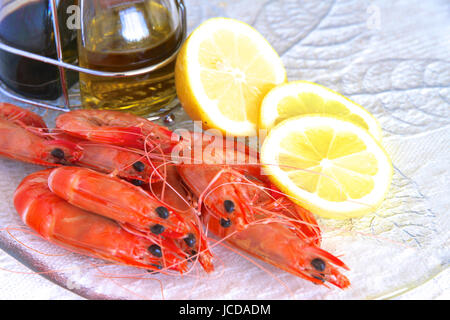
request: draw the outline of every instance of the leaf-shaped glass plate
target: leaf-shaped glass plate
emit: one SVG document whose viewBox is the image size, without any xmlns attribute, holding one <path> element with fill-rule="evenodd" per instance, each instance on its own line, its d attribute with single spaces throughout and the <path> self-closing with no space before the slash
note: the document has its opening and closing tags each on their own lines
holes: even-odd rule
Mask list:
<svg viewBox="0 0 450 320">
<path fill-rule="evenodd" d="M 242 20 L 255 26 L 273 45 L 285 63 L 290 80 L 302 79 L 318 82 L 344 94 L 364 106 L 378 118 L 385 134 L 383 142 L 394 163 L 395 171 L 391 189 L 385 202 L 375 213 L 356 219 L 343 221 L 319 220 L 324 236 L 323 248 L 342 258 L 351 269 L 345 273 L 353 284 L 346 290 L 317 286 L 261 262 L 253 260 L 220 245 L 212 248 L 217 258 L 215 273 L 208 276 L 201 271 L 181 276 L 143 273 L 137 269 L 114 265 L 66 251 L 41 239 L 25 227 L 16 213 L 11 200 L 16 187 L 26 175 L 41 168 L 36 166 L 0 158 L 0 222 L 3 227 L 0 237 L 0 247 L 34 271 L 63 287 L 88 299 L 366 299 L 408 296 L 408 292 L 416 292 L 415 297 L 434 297 L 449 291 L 449 266 L 450 259 L 448 182 L 450 178 L 448 147 L 449 136 L 450 64 L 448 60 L 450 25 L 448 17 L 449 5 L 441 1 L 398 0 L 393 7 L 388 2 L 339 0 L 318 1 L 211 1 L 187 0 L 189 31 L 209 17 L 226 16 Z M 177 108 L 171 128 L 192 128 L 192 123 L 182 109 Z M 51 127 L 57 112 L 38 109 Z"/>
</svg>

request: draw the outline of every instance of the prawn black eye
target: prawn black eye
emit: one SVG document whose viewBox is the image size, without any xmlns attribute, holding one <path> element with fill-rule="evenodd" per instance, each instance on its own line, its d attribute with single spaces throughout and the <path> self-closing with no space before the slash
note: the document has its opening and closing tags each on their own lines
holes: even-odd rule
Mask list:
<svg viewBox="0 0 450 320">
<path fill-rule="evenodd" d="M 234 212 L 235 208 L 235 205 L 233 201 L 229 200 L 225 200 L 224 202 L 224 206 L 225 210 L 227 213 L 231 213 Z"/>
<path fill-rule="evenodd" d="M 134 179 L 130 181 L 133 185 L 138 186 L 142 186 L 144 182 L 142 180 L 136 179 Z"/>
<path fill-rule="evenodd" d="M 186 238 L 184 238 L 185 243 L 190 247 L 193 247 L 195 245 L 196 241 L 195 236 L 193 234 L 189 234 Z"/>
<path fill-rule="evenodd" d="M 133 168 L 138 172 L 143 172 L 145 169 L 145 164 L 142 162 L 140 161 L 138 161 L 133 164 Z"/>
<path fill-rule="evenodd" d="M 225 228 L 227 228 L 231 226 L 231 220 L 229 219 L 225 219 L 221 218 L 220 223 L 221 226 Z"/>
<path fill-rule="evenodd" d="M 311 261 L 311 265 L 318 271 L 324 271 L 326 266 L 326 264 L 323 260 L 319 258 L 316 258 Z"/>
<path fill-rule="evenodd" d="M 169 216 L 169 212 L 167 208 L 162 206 L 158 207 L 155 210 L 159 217 L 163 219 L 167 219 Z"/>
<path fill-rule="evenodd" d="M 65 155 L 64 151 L 63 150 L 59 148 L 56 148 L 51 151 L 51 155 L 56 158 L 61 160 L 64 159 Z"/>
<path fill-rule="evenodd" d="M 164 232 L 165 229 L 164 226 L 163 226 L 159 224 L 152 225 L 150 229 L 153 234 L 158 235 Z"/>
<path fill-rule="evenodd" d="M 158 257 L 158 258 L 162 257 L 162 252 L 160 246 L 159 246 L 155 244 L 151 245 L 148 249 L 150 253 L 156 257 Z"/>
</svg>

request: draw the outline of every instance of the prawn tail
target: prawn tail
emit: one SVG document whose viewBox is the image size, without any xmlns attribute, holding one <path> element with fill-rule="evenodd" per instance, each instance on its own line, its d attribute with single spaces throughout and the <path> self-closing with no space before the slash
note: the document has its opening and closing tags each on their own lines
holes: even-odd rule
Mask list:
<svg viewBox="0 0 450 320">
<path fill-rule="evenodd" d="M 315 253 L 317 255 L 327 260 L 333 264 L 346 270 L 350 270 L 348 266 L 345 265 L 345 263 L 335 256 L 324 250 L 319 247 L 313 246 L 312 248 L 311 246 L 311 251 Z"/>
</svg>

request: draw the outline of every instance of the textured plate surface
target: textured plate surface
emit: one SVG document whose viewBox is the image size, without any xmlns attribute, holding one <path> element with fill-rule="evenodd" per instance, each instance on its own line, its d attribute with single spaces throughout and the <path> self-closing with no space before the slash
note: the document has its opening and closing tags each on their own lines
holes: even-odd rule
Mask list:
<svg viewBox="0 0 450 320">
<path fill-rule="evenodd" d="M 215 246 L 214 251 L 219 258 L 216 272 L 208 277 L 201 273 L 174 277 L 144 274 L 135 269 L 116 266 L 102 266 L 103 262 L 71 253 L 48 243 L 29 233 L 16 214 L 11 199 L 15 188 L 26 175 L 40 168 L 0 158 L 0 222 L 3 229 L 0 233 L 0 247 L 35 272 L 85 298 L 100 299 L 356 299 L 400 297 L 448 297 L 450 286 L 448 267 L 450 259 L 448 182 L 450 178 L 448 143 L 450 136 L 450 3 L 446 1 L 362 1 L 340 0 L 295 1 L 291 0 L 277 1 L 266 0 L 214 1 L 187 0 L 189 31 L 207 18 L 221 16 L 236 18 L 251 24 L 267 38 L 281 56 L 287 68 L 289 80 L 303 79 L 320 83 L 351 98 L 374 114 L 380 122 L 384 131 L 383 143 L 393 160 L 395 172 L 389 196 L 377 212 L 359 219 L 343 221 L 319 220 L 324 233 L 324 248 L 343 259 L 352 270 L 346 273 L 352 283 L 351 288 L 344 291 L 316 286 L 262 263 L 258 266 L 225 248 Z M 172 128 L 183 127 L 191 128 L 191 123 L 182 110 L 178 108 Z M 38 109 L 51 126 L 56 113 Z"/>
</svg>

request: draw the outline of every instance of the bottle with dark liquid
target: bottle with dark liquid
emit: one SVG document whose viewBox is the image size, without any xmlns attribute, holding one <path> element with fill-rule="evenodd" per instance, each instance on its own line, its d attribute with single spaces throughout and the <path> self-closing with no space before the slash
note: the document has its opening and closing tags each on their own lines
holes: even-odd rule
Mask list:
<svg viewBox="0 0 450 320">
<path fill-rule="evenodd" d="M 2 42 L 13 47 L 57 60 L 57 55 L 50 2 L 50 0 L 0 0 L 0 38 Z M 50 64 L 27 58 L 0 50 L 0 79 L 8 88 L 25 97 L 46 100 L 54 100 L 62 95 L 59 68 Z M 77 30 L 70 30 L 67 26 L 66 22 L 68 15 L 67 10 L 68 6 L 76 4 L 76 0 L 58 0 L 57 7 L 64 62 L 74 63 L 77 58 L 77 45 L 76 40 Z M 78 73 L 66 70 L 66 82 L 69 87 L 78 81 Z"/>
<path fill-rule="evenodd" d="M 184 5 L 182 0 L 92 0 L 83 2 L 81 27 L 78 37 L 79 66 L 100 71 L 119 72 L 134 70 L 154 65 L 165 60 L 173 54 L 184 39 Z M 175 58 L 171 63 L 157 70 L 138 76 L 114 78 L 96 76 L 80 73 L 80 86 L 82 101 L 85 108 L 124 110 L 143 116 L 153 115 L 166 111 L 176 97 L 174 78 Z"/>
</svg>

